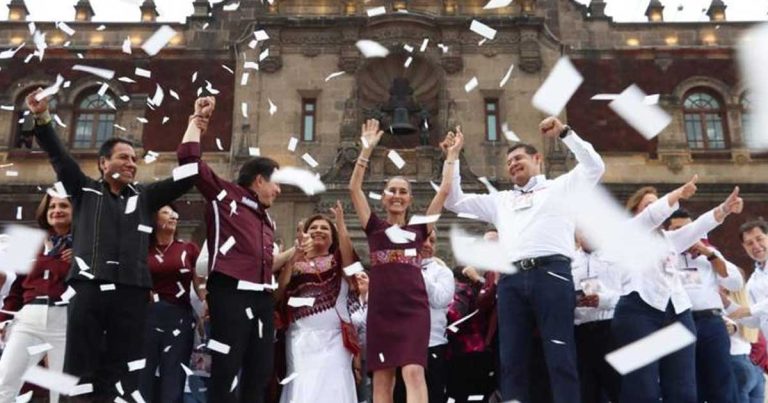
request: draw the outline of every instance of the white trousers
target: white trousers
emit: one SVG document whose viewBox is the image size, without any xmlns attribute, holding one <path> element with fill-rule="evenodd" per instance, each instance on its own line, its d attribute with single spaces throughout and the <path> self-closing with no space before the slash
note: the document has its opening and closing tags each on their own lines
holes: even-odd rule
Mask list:
<svg viewBox="0 0 768 403">
<path fill-rule="evenodd" d="M 0 403 L 13 403 L 23 384 L 22 377 L 28 368 L 38 364 L 44 355 L 48 355 L 48 368 L 53 371 L 63 372 L 67 318 L 67 306 L 25 305 L 15 316 L 5 349 L 0 357 Z M 43 353 L 29 354 L 28 347 L 39 346 L 48 342 L 53 348 Z M 59 393 L 50 392 L 50 403 L 59 403 Z"/>
</svg>

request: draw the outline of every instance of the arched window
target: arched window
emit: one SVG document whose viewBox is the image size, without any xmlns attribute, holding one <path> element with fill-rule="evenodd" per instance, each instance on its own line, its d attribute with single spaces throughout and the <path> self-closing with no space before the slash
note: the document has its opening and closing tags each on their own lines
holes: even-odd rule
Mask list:
<svg viewBox="0 0 768 403">
<path fill-rule="evenodd" d="M 114 98 L 108 92 L 102 96 L 96 93 L 91 93 L 82 97 L 76 104 L 74 134 L 72 140 L 72 148 L 81 149 L 89 149 L 98 148 L 102 142 L 112 137 L 114 133 L 115 111 L 110 108 L 109 104 L 114 105 Z"/>
<path fill-rule="evenodd" d="M 33 118 L 27 108 L 26 103 L 26 97 L 37 88 L 37 86 L 25 91 L 20 95 L 15 104 L 14 113 L 14 133 L 12 148 L 38 148 L 33 136 L 34 124 Z M 57 98 L 54 97 L 48 100 L 48 109 L 51 116 L 55 115 L 57 107 Z"/>
<path fill-rule="evenodd" d="M 698 89 L 691 92 L 685 97 L 683 112 L 684 112 L 685 131 L 687 136 L 687 141 L 690 149 L 695 150 L 726 150 L 729 146 L 729 141 L 725 133 L 724 120 L 725 122 L 725 111 L 722 102 L 712 94 L 703 90 Z"/>
</svg>

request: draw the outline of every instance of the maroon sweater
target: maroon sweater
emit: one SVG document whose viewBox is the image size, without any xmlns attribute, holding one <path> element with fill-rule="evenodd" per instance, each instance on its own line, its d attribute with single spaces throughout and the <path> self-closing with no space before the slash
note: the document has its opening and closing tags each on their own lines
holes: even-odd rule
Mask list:
<svg viewBox="0 0 768 403">
<path fill-rule="evenodd" d="M 216 271 L 238 280 L 245 280 L 253 283 L 272 284 L 272 276 L 274 223 L 251 191 L 237 184 L 221 179 L 204 161 L 199 160 L 200 143 L 182 143 L 179 148 L 179 159 L 184 160 L 197 156 L 199 169 L 195 184 L 206 200 L 207 243 L 209 255 L 209 271 Z M 224 253 L 220 250 L 226 244 L 230 237 L 236 242 Z"/>
<path fill-rule="evenodd" d="M 55 301 L 59 301 L 63 292 L 66 290 L 67 286 L 65 280 L 70 268 L 70 263 L 60 259 L 60 256 L 45 256 L 41 253 L 36 260 L 35 264 L 31 271 L 26 275 L 19 275 L 10 288 L 9 295 L 4 299 L 3 310 L 10 311 L 18 311 L 26 304 L 39 297 L 47 297 L 51 300 Z M 0 321 L 11 320 L 11 315 L 0 313 Z"/>
<path fill-rule="evenodd" d="M 192 281 L 196 262 L 200 252 L 199 247 L 194 243 L 175 240 L 169 245 L 157 246 L 150 246 L 148 254 L 148 264 L 153 284 L 153 290 L 161 300 L 180 305 L 190 306 L 189 286 Z"/>
</svg>

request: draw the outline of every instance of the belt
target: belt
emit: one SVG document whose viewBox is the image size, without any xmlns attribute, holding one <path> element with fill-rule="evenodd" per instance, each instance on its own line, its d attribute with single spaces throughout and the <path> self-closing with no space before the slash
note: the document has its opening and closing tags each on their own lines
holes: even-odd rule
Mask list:
<svg viewBox="0 0 768 403">
<path fill-rule="evenodd" d="M 558 254 L 543 256 L 539 257 L 529 258 L 519 260 L 512 263 L 518 270 L 526 271 L 544 265 L 555 262 L 565 262 L 570 263 L 571 259 L 564 255 Z"/>
<path fill-rule="evenodd" d="M 694 311 L 693 310 L 692 315 L 695 320 L 704 318 L 713 317 L 718 317 L 722 316 L 722 313 L 720 309 L 706 309 L 704 310 L 700 310 Z"/>
<path fill-rule="evenodd" d="M 26 304 L 35 305 L 60 306 L 55 303 L 61 301 L 56 299 L 51 299 L 47 297 L 37 297 Z"/>
</svg>

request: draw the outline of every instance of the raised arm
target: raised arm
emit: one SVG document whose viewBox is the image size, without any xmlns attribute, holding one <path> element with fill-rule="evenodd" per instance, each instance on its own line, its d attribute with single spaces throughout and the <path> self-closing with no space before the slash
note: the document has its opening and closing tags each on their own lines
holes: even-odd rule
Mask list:
<svg viewBox="0 0 768 403">
<path fill-rule="evenodd" d="M 657 228 L 675 211 L 679 208 L 679 200 L 684 199 L 688 199 L 694 195 L 697 189 L 696 184 L 698 176 L 694 175 L 691 180 L 682 186 L 669 193 L 660 199 L 654 202 L 631 219 L 631 222 L 637 224 L 642 228 L 651 231 Z"/>
<path fill-rule="evenodd" d="M 26 104 L 30 112 L 34 114 L 35 124 L 34 134 L 40 147 L 48 154 L 50 162 L 57 176 L 57 179 L 62 182 L 68 194 L 72 196 L 77 196 L 82 193 L 82 187 L 86 184 L 88 179 L 82 171 L 79 165 L 64 147 L 56 133 L 53 127 L 51 117 L 48 110 L 48 98 L 37 100 L 35 96 L 43 90 L 38 88 L 26 97 Z"/>
<path fill-rule="evenodd" d="M 337 200 L 335 207 L 331 208 L 331 211 L 335 219 L 335 223 L 337 228 L 342 267 L 346 267 L 352 264 L 357 260 L 353 245 L 347 229 L 344 217 L 344 211 L 341 202 Z"/>
<path fill-rule="evenodd" d="M 539 126 L 539 130 L 544 137 L 555 139 L 559 137 L 562 141 L 574 155 L 578 163 L 572 170 L 563 176 L 566 183 L 566 187 L 570 189 L 585 185 L 596 185 L 600 180 L 605 170 L 605 165 L 601 157 L 594 149 L 591 144 L 583 140 L 571 129 L 566 126 L 556 117 L 548 117 L 541 122 Z"/>
<path fill-rule="evenodd" d="M 215 99 L 211 97 L 197 98 L 194 106 L 195 112 L 189 119 L 187 128 L 182 141 L 177 150 L 177 155 L 179 166 L 198 163 L 201 157 L 200 136 L 206 129 L 215 106 Z M 147 192 L 148 202 L 152 209 L 156 210 L 181 196 L 192 188 L 196 182 L 195 175 L 179 180 L 167 179 L 147 185 Z"/>
<path fill-rule="evenodd" d="M 453 176 L 454 169 L 459 157 L 463 144 L 464 138 L 460 128 L 457 125 L 456 133 L 449 132 L 447 137 L 451 139 L 450 143 L 447 147 L 447 152 L 442 173 L 442 180 L 440 186 L 428 207 L 426 214 L 429 215 L 440 214 L 444 206 L 452 187 Z M 433 229 L 434 223 L 427 224 L 428 234 Z"/>
<path fill-rule="evenodd" d="M 682 227 L 677 230 L 666 232 L 674 247 L 677 253 L 681 253 L 687 250 L 708 233 L 722 223 L 728 215 L 733 213 L 740 214 L 743 209 L 743 200 L 738 196 L 739 188 L 735 187 L 732 193 L 726 199 L 723 203 L 701 216 L 691 224 Z"/>
<path fill-rule="evenodd" d="M 362 188 L 365 172 L 365 170 L 368 166 L 372 152 L 375 147 L 383 135 L 383 131 L 379 130 L 379 121 L 374 119 L 369 119 L 363 125 L 361 131 L 361 140 L 363 144 L 360 155 L 357 160 L 349 183 L 349 188 L 351 200 L 363 228 L 367 227 L 371 212 L 366 196 Z"/>
<path fill-rule="evenodd" d="M 445 208 L 458 214 L 464 213 L 476 216 L 480 219 L 489 223 L 494 223 L 496 216 L 496 207 L 495 200 L 496 194 L 465 194 L 461 187 L 460 164 L 459 158 L 461 149 L 463 146 L 463 135 L 460 131 L 460 127 L 457 127 L 457 131 L 461 136 L 461 144 L 456 144 L 457 135 L 450 131 L 447 135 L 441 146 L 446 152 L 446 160 L 444 164 L 443 171 L 442 182 L 437 194 L 430 205 L 430 210 L 438 198 L 443 196 L 445 200 L 441 203 Z M 451 151 L 452 146 L 459 146 L 458 150 Z M 440 194 L 441 192 L 447 192 L 442 196 Z M 427 214 L 437 214 L 428 212 Z"/>
</svg>

